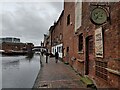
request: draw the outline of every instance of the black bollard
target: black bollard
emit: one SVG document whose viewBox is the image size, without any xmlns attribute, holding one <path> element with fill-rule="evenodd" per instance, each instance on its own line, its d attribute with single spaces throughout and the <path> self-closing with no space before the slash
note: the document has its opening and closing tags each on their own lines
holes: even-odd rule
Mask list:
<svg viewBox="0 0 120 90">
<path fill-rule="evenodd" d="M 46 49 L 46 63 L 48 63 L 48 49 Z"/>
<path fill-rule="evenodd" d="M 46 53 L 46 63 L 48 63 L 48 55 Z"/>
</svg>

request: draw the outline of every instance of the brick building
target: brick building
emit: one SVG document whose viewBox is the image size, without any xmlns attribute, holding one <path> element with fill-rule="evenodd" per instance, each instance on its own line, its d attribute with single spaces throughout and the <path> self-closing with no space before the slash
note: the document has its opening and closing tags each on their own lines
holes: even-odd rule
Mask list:
<svg viewBox="0 0 120 90">
<path fill-rule="evenodd" d="M 112 88 L 110 87 L 120 88 L 119 83 L 120 85 L 120 66 L 119 68 L 120 62 L 120 47 L 119 49 L 120 44 L 119 39 L 120 41 L 120 31 L 118 27 L 120 26 L 120 15 L 119 17 L 120 11 L 120 2 L 101 3 L 83 2 L 64 2 L 64 15 L 63 42 L 63 46 L 64 52 L 63 59 L 65 62 L 69 62 L 70 65 L 78 72 L 82 75 L 86 75 L 87 76 L 91 79 L 93 80 L 97 87 L 103 87 L 101 88 L 107 87 Z"/>
<path fill-rule="evenodd" d="M 50 35 L 44 34 L 44 43 L 43 41 L 44 45 L 43 45 L 47 50 L 47 52 L 50 52 Z"/>
<path fill-rule="evenodd" d="M 75 12 L 74 14 L 75 8 L 75 3 L 73 2 L 65 2 L 64 5 L 64 19 L 63 34 L 63 50 L 64 56 L 63 54 L 63 59 L 67 64 L 69 60 L 70 63 L 71 60 L 70 59 L 73 57 L 74 53 L 74 47 L 73 49 L 74 43 L 73 44 L 74 40 L 74 33 L 75 23 L 74 25 L 75 21 Z"/>
<path fill-rule="evenodd" d="M 16 43 L 8 42 L 5 42 L 1 43 L 1 50 L 4 50 L 5 52 L 16 51 L 22 51 L 26 46 L 26 44 L 22 43 Z"/>
<path fill-rule="evenodd" d="M 119 28 L 120 24 L 120 2 L 70 2 L 64 2 L 64 10 L 61 14 L 58 20 L 54 25 L 50 27 L 49 32 L 49 44 L 51 49 L 50 50 L 53 54 L 57 51 L 58 51 L 60 55 L 61 52 L 61 57 L 65 63 L 69 63 L 75 70 L 83 76 L 86 76 L 93 80 L 94 84 L 98 87 L 103 88 L 120 88 L 119 83 L 120 85 L 120 66 L 119 68 L 120 62 L 120 40 L 120 32 Z"/>
<path fill-rule="evenodd" d="M 8 37 L 10 38 L 6 37 L 8 38 L 1 38 L 0 41 L 0 50 L 4 50 L 6 52 L 15 52 L 28 51 L 32 51 L 33 46 L 34 47 L 33 43 L 24 43 L 20 42 L 20 39 L 18 38 L 14 38 Z"/>
<path fill-rule="evenodd" d="M 64 22 L 63 24 L 64 17 L 63 19 L 64 13 L 64 12 L 63 10 L 57 22 L 55 22 L 53 26 L 52 25 L 49 31 L 50 32 L 51 44 L 51 50 L 52 54 L 56 54 L 54 53 L 57 52 L 59 53 L 59 57 L 62 58 L 62 54 L 63 42 L 63 26 Z"/>
</svg>

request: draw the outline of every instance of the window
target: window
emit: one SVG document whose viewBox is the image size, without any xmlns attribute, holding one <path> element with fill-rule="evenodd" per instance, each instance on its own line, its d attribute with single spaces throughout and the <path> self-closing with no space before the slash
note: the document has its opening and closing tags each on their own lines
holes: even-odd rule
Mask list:
<svg viewBox="0 0 120 90">
<path fill-rule="evenodd" d="M 54 47 L 52 50 L 54 54 Z"/>
<path fill-rule="evenodd" d="M 98 61 L 94 62 L 96 63 L 95 70 L 95 75 L 105 80 L 109 79 L 107 77 L 107 70 L 104 68 L 107 68 L 107 62 Z"/>
<path fill-rule="evenodd" d="M 59 39 L 58 38 L 57 36 L 56 39 L 57 43 Z"/>
<path fill-rule="evenodd" d="M 56 53 L 56 48 L 55 51 Z"/>
<path fill-rule="evenodd" d="M 59 47 L 57 47 L 57 52 L 59 52 Z"/>
<path fill-rule="evenodd" d="M 60 47 L 60 53 L 62 53 L 62 47 Z"/>
<path fill-rule="evenodd" d="M 93 36 L 90 36 L 89 39 L 89 53 L 93 53 Z"/>
<path fill-rule="evenodd" d="M 68 46 L 66 51 L 69 52 L 69 48 Z"/>
<path fill-rule="evenodd" d="M 59 39 L 62 40 L 62 34 L 60 33 Z"/>
<path fill-rule="evenodd" d="M 78 44 L 79 51 L 82 51 L 83 49 L 83 34 L 80 34 L 79 37 L 79 46 Z"/>
<path fill-rule="evenodd" d="M 67 25 L 71 24 L 70 23 L 70 13 L 67 17 Z"/>
<path fill-rule="evenodd" d="M 61 54 L 61 47 L 59 47 L 59 51 Z"/>
<path fill-rule="evenodd" d="M 75 6 L 75 31 L 76 33 L 77 29 L 79 29 L 81 25 L 82 17 L 82 2 L 79 1 L 81 0 L 77 0 Z"/>
</svg>

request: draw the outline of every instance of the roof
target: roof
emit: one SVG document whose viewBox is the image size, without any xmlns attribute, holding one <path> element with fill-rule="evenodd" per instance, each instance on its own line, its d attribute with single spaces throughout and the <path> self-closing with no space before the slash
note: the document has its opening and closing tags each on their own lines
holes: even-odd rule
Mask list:
<svg viewBox="0 0 120 90">
<path fill-rule="evenodd" d="M 52 32 L 60 20 L 64 14 L 64 10 L 63 10 L 60 16 L 57 21 L 58 22 L 53 23 L 55 24 L 51 26 L 49 30 L 50 31 Z"/>
</svg>

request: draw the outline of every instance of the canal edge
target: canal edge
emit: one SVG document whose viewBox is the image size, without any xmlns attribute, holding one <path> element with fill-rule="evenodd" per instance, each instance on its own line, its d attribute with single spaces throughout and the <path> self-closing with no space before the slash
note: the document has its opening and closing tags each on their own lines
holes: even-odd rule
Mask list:
<svg viewBox="0 0 120 90">
<path fill-rule="evenodd" d="M 43 65 L 42 60 L 42 55 L 40 53 L 40 69 L 38 73 L 36 78 L 32 87 L 33 90 L 38 87 L 37 86 L 39 75 L 42 73 L 40 73 L 42 70 Z"/>
</svg>

